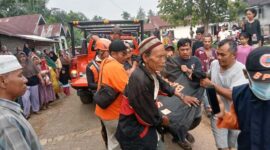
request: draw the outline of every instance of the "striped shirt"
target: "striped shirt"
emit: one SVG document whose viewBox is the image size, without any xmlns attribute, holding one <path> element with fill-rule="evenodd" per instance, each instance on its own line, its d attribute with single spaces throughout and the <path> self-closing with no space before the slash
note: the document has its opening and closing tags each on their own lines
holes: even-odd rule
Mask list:
<svg viewBox="0 0 270 150">
<path fill-rule="evenodd" d="M 9 100 L 0 99 L 0 150 L 41 150 L 42 148 L 35 132 L 32 127 L 22 114 L 22 111 L 19 104 Z"/>
</svg>

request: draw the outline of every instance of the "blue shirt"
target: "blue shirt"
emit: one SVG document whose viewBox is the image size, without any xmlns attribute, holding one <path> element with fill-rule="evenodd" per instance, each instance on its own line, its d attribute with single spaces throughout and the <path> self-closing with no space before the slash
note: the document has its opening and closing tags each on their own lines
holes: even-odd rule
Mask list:
<svg viewBox="0 0 270 150">
<path fill-rule="evenodd" d="M 19 104 L 9 100 L 0 99 L 0 149 L 7 150 L 41 150 L 42 148 L 35 132 L 32 127 L 22 114 L 22 111 Z"/>
<path fill-rule="evenodd" d="M 270 100 L 266 101 L 261 100 L 254 95 L 250 89 L 248 84 L 246 84 L 233 88 L 233 100 L 236 113 L 238 119 L 239 127 L 241 131 L 238 137 L 238 150 L 270 150 L 270 137 L 269 139 L 270 131 L 270 108 Z"/>
</svg>

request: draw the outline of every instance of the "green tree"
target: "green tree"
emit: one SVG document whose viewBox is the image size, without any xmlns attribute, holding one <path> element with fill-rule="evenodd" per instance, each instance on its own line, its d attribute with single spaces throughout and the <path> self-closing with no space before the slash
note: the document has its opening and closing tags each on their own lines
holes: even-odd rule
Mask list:
<svg viewBox="0 0 270 150">
<path fill-rule="evenodd" d="M 145 20 L 146 19 L 146 15 L 144 9 L 141 7 L 140 7 L 137 14 L 136 18 L 140 20 Z"/>
<path fill-rule="evenodd" d="M 20 2 L 18 2 L 15 0 L 1 0 L 0 3 L 0 17 L 8 17 L 13 16 L 22 15 L 27 13 L 27 9 L 25 8 L 25 4 Z"/>
<path fill-rule="evenodd" d="M 148 12 L 148 17 L 153 16 L 155 16 L 155 13 L 150 9 Z"/>
<path fill-rule="evenodd" d="M 48 0 L 11 0 L 0 0 L 0 17 L 8 17 L 22 15 L 37 13 L 39 13 L 43 14 L 46 9 L 46 2 L 47 4 Z"/>
<path fill-rule="evenodd" d="M 233 2 L 234 1 L 229 1 L 228 5 L 229 13 L 229 21 L 240 21 L 241 18 L 238 17 L 241 16 L 241 14 L 244 14 L 244 10 L 248 7 L 248 4 L 243 0 L 236 0 Z"/>
<path fill-rule="evenodd" d="M 205 31 L 208 31 L 209 23 L 213 23 L 223 21 L 226 16 L 227 16 L 228 12 L 228 0 L 160 0 L 159 3 L 158 8 L 160 9 L 159 13 L 161 14 L 163 18 L 169 22 L 174 25 L 185 25 L 189 24 L 193 25 L 198 24 L 203 24 L 205 28 Z"/>
<path fill-rule="evenodd" d="M 104 18 L 100 16 L 96 15 L 90 20 L 95 21 L 102 21 Z"/>
<path fill-rule="evenodd" d="M 0 0 L 0 18 L 3 17 L 7 17 L 23 15 L 38 13 L 36 14 L 42 14 L 48 24 L 57 23 L 61 23 L 65 26 L 68 26 L 68 22 L 75 21 L 87 21 L 89 20 L 83 13 L 79 12 L 75 12 L 71 11 L 67 12 L 58 8 L 52 8 L 50 9 L 46 8 L 46 3 L 47 5 L 48 0 Z M 81 39 L 83 38 L 83 34 L 80 30 L 75 28 L 74 30 L 75 40 L 75 44 L 77 45 L 81 45 Z M 70 39 L 68 39 L 68 43 L 70 43 Z M 101 17 L 97 17 L 98 19 L 103 18 Z"/>
<path fill-rule="evenodd" d="M 124 20 L 129 20 L 131 15 L 127 12 L 125 11 L 123 11 L 123 13 L 121 15 Z"/>
</svg>

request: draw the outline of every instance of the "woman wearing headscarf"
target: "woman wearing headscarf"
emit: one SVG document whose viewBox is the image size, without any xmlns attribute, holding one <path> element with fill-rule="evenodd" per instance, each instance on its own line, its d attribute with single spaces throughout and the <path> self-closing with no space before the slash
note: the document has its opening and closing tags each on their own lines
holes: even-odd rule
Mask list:
<svg viewBox="0 0 270 150">
<path fill-rule="evenodd" d="M 23 68 L 23 75 L 27 78 L 28 82 L 26 83 L 27 87 L 27 89 L 25 93 L 22 97 L 23 104 L 24 108 L 24 114 L 26 118 L 29 118 L 30 116 L 30 109 L 32 106 L 32 110 L 34 113 L 38 113 L 40 109 L 39 95 L 39 91 L 38 87 L 39 83 L 44 84 L 44 81 L 41 76 L 40 71 L 37 67 L 38 66 L 34 65 L 32 61 L 28 59 L 27 55 L 23 52 L 22 52 L 18 54 L 18 59 L 21 64 Z"/>
<path fill-rule="evenodd" d="M 31 53 L 31 51 L 28 44 L 26 43 L 25 42 L 23 49 L 23 51 L 26 55 L 28 58 L 30 51 Z"/>
<path fill-rule="evenodd" d="M 53 51 L 49 52 L 49 56 L 46 56 L 46 60 L 49 66 L 53 68 L 51 69 L 50 70 L 51 79 L 52 83 L 56 98 L 59 99 L 59 97 L 58 93 L 60 93 L 60 87 L 58 79 L 59 79 L 59 73 L 62 67 L 61 63 L 57 56 L 56 55 Z"/>
<path fill-rule="evenodd" d="M 40 58 L 37 56 L 32 56 L 32 60 L 35 65 L 37 66 L 40 71 L 42 77 L 44 81 L 44 84 L 39 84 L 39 89 L 40 103 L 41 109 L 47 109 L 48 107 L 49 102 L 55 100 L 55 94 L 53 89 L 51 80 L 50 79 L 49 67 L 47 65 L 46 61 L 44 57 L 45 56 L 41 54 L 40 57 L 42 58 Z"/>
</svg>

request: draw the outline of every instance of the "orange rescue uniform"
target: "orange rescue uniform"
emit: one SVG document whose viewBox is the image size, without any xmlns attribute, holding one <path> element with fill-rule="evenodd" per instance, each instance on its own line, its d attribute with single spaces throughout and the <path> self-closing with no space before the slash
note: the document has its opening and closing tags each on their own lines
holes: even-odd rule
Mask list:
<svg viewBox="0 0 270 150">
<path fill-rule="evenodd" d="M 111 57 L 108 58 L 102 61 L 101 65 L 101 69 L 99 75 L 99 81 L 100 79 L 101 81 L 101 76 L 102 74 L 102 83 L 107 85 L 113 88 L 118 92 L 120 92 L 119 96 L 116 99 L 110 106 L 105 109 L 100 108 L 97 104 L 96 107 L 95 114 L 103 120 L 107 120 L 105 121 L 111 120 L 115 120 L 119 119 L 120 109 L 120 108 L 125 87 L 128 81 L 128 75 L 123 66 L 124 65 L 118 62 L 118 61 Z M 98 83 L 98 87 L 100 87 L 100 81 Z"/>
</svg>

